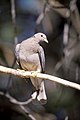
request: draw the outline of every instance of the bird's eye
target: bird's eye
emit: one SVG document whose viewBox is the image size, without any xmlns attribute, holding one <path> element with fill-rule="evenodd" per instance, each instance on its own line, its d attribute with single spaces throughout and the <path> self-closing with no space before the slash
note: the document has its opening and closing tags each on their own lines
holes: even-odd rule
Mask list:
<svg viewBox="0 0 80 120">
<path fill-rule="evenodd" d="M 43 37 L 43 35 L 40 36 Z"/>
</svg>

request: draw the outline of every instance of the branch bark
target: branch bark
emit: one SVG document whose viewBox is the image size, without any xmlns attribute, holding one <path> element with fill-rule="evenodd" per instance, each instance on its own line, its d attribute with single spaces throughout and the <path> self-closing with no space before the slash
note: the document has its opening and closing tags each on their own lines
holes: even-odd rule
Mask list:
<svg viewBox="0 0 80 120">
<path fill-rule="evenodd" d="M 10 74 L 24 78 L 35 77 L 44 79 L 45 80 L 49 80 L 60 84 L 74 88 L 78 90 L 80 90 L 80 85 L 76 83 L 65 80 L 58 77 L 53 76 L 51 75 L 39 73 L 36 73 L 34 77 L 34 74 L 36 71 L 28 71 L 18 70 L 10 68 L 4 67 L 5 66 L 0 66 L 0 72 L 2 72 L 6 74 Z"/>
</svg>

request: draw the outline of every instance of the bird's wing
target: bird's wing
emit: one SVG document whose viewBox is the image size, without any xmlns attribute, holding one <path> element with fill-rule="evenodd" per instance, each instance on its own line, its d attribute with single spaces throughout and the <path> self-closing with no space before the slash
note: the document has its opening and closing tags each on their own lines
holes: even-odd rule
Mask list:
<svg viewBox="0 0 80 120">
<path fill-rule="evenodd" d="M 19 58 L 20 60 L 19 56 L 20 44 L 17 44 L 15 48 L 15 55 L 17 59 L 18 63 L 20 61 Z"/>
<path fill-rule="evenodd" d="M 43 48 L 40 46 L 38 50 L 38 53 L 40 62 L 41 68 L 41 72 L 44 72 L 45 62 L 45 57 Z"/>
</svg>

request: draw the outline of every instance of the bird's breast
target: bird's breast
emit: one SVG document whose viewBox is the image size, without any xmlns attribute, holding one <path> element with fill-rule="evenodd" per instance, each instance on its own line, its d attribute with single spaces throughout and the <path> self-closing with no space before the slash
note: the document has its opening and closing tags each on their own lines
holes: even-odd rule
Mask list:
<svg viewBox="0 0 80 120">
<path fill-rule="evenodd" d="M 20 60 L 21 67 L 25 70 L 30 71 L 36 71 L 37 69 L 37 65 L 32 62 L 23 60 Z"/>
</svg>

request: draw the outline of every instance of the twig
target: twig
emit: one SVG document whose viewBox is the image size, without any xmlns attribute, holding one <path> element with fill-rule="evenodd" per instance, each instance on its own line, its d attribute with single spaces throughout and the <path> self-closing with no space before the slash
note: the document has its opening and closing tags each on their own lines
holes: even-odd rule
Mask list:
<svg viewBox="0 0 80 120">
<path fill-rule="evenodd" d="M 16 20 L 16 16 L 15 5 L 15 0 L 10 0 L 11 2 L 11 13 L 12 21 L 14 32 L 14 45 L 16 45 L 18 43 L 17 32 Z M 8 81 L 6 89 L 8 91 L 11 79 L 11 74 L 8 79 Z M 14 68 L 15 62 L 16 62 L 16 58 L 14 56 L 14 60 L 11 67 Z"/>
<path fill-rule="evenodd" d="M 16 22 L 16 18 L 15 5 L 15 0 L 11 0 L 11 9 L 12 21 L 14 29 L 14 42 L 16 45 L 18 41 L 17 36 L 17 31 Z"/>
<path fill-rule="evenodd" d="M 65 23 L 64 25 L 64 29 L 63 38 L 63 43 L 65 47 L 68 43 L 69 39 L 69 27 L 70 29 L 69 23 Z"/>
<path fill-rule="evenodd" d="M 46 12 L 50 11 L 49 10 L 47 0 L 46 3 L 44 5 L 43 11 L 42 12 L 39 16 L 36 21 L 36 25 L 39 25 L 43 20 L 45 16 Z"/>
<path fill-rule="evenodd" d="M 34 77 L 41 78 L 45 80 L 49 80 L 54 82 L 59 83 L 63 85 L 68 86 L 74 88 L 78 90 L 80 90 L 80 85 L 76 83 L 65 80 L 58 77 L 53 76 L 51 75 L 39 73 L 36 73 L 35 77 L 33 73 L 35 73 L 35 71 L 30 71 L 16 70 L 14 69 L 1 66 L 0 67 L 0 72 L 1 72 L 14 75 L 17 76 L 25 78 Z"/>
<path fill-rule="evenodd" d="M 9 94 L 8 92 L 5 94 L 3 93 L 5 92 L 0 92 L 0 95 L 5 95 L 5 97 L 8 98 L 11 103 L 19 105 L 26 105 L 30 103 L 31 101 L 32 103 L 32 98 L 31 98 L 28 100 L 24 102 L 21 102 L 16 99 Z"/>
<path fill-rule="evenodd" d="M 77 0 L 73 0 L 70 2 L 70 6 L 71 16 L 71 20 L 74 27 L 78 35 L 80 35 L 80 17 L 78 9 L 76 3 Z M 74 20 L 74 18 L 75 18 L 75 19 Z"/>
<path fill-rule="evenodd" d="M 29 114 L 27 110 L 24 106 L 20 105 L 21 109 L 26 113 L 28 113 L 28 115 L 32 120 L 36 120 L 36 118 L 33 118 L 35 117 L 31 114 Z"/>
<path fill-rule="evenodd" d="M 48 2 L 51 8 L 58 13 L 63 17 L 66 18 L 70 17 L 70 10 L 60 3 L 61 2 L 49 0 Z"/>
<path fill-rule="evenodd" d="M 25 105 L 29 104 L 32 100 L 32 98 L 31 98 L 28 100 L 24 102 L 21 102 L 12 97 L 9 93 L 4 94 L 4 92 L 0 92 L 0 95 L 4 95 L 5 97 L 9 99 L 10 102 L 17 105 L 26 113 L 29 118 L 31 118 L 31 120 L 36 120 L 32 114 L 30 113 L 29 112 L 25 107 L 24 105 Z"/>
<path fill-rule="evenodd" d="M 31 98 L 28 100 L 24 102 L 21 102 L 12 97 L 9 93 L 6 93 L 5 95 L 10 101 L 11 102 L 18 105 L 25 105 L 29 104 L 32 100 L 32 98 Z"/>
</svg>

